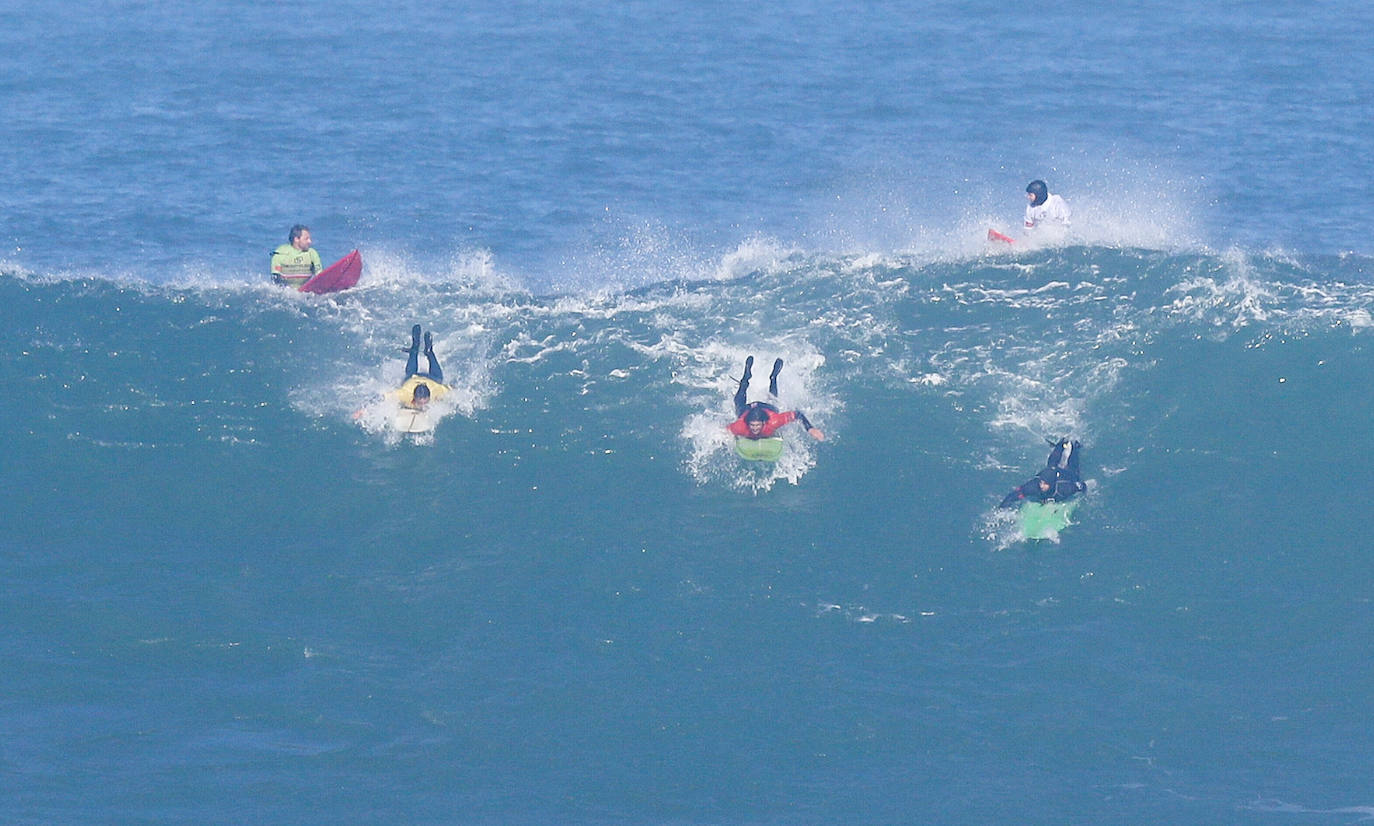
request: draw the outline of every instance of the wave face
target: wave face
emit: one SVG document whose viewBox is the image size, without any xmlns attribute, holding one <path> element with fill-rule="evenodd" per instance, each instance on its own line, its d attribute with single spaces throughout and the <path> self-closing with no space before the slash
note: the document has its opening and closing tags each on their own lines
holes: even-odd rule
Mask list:
<svg viewBox="0 0 1374 826">
<path fill-rule="evenodd" d="M 4 579 L 8 686 L 15 695 L 53 698 L 7 720 L 19 737 L 6 762 L 25 779 L 11 801 L 40 820 L 104 808 L 151 821 L 249 798 L 272 820 L 312 811 L 405 813 L 411 820 L 519 821 L 807 821 L 857 812 L 891 823 L 919 810 L 934 821 L 995 821 L 1029 811 L 1075 811 L 1099 819 L 1210 822 L 1317 801 L 1359 806 L 1363 791 L 1322 766 L 1371 767 L 1356 732 L 1368 727 L 1349 687 L 1363 680 L 1371 566 L 1363 535 L 1371 438 L 1370 260 L 1083 246 L 961 258 L 813 255 L 756 243 L 722 260 L 711 275 L 622 290 L 536 296 L 476 263 L 441 279 L 375 279 L 330 300 L 242 284 L 160 285 L 117 279 L 0 275 L 4 439 Z M 1091 492 L 1057 542 L 1025 542 L 994 504 L 1044 462 L 1044 435 L 1081 438 Z M 815 443 L 791 425 L 775 467 L 739 461 L 723 430 L 742 361 L 754 354 L 759 391 L 772 358 L 782 357 L 781 404 L 802 410 L 829 438 Z M 399 383 L 410 324 L 432 329 L 453 392 L 433 436 L 416 441 L 388 431 L 381 394 Z M 1256 781 L 1268 754 L 1293 769 L 1284 781 Z"/>
</svg>

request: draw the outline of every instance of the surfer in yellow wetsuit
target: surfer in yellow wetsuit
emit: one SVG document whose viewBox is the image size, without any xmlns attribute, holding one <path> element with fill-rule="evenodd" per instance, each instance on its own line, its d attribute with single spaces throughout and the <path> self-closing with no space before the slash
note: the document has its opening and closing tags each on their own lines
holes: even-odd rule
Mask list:
<svg viewBox="0 0 1374 826">
<path fill-rule="evenodd" d="M 273 280 L 277 283 L 298 289 L 323 268 L 319 252 L 312 248 L 312 240 L 310 229 L 303 225 L 295 225 L 290 230 L 287 244 L 281 244 L 271 255 L 271 269 Z"/>
<path fill-rule="evenodd" d="M 423 350 L 428 362 L 426 373 L 419 372 L 419 355 L 421 351 L 421 326 L 417 324 L 412 329 L 412 343 L 409 348 L 405 379 L 399 388 L 384 394 L 389 398 L 394 398 L 403 408 L 420 411 L 426 410 L 431 400 L 439 398 L 449 392 L 450 388 L 443 383 L 443 371 L 433 350 L 432 336 L 428 333 L 423 333 Z M 361 418 L 367 410 L 359 409 L 353 415 L 354 420 Z"/>
<path fill-rule="evenodd" d="M 421 351 L 421 326 L 417 324 L 412 329 L 412 343 L 408 351 L 408 357 L 404 383 L 395 392 L 397 398 L 403 406 L 423 411 L 432 398 L 437 398 L 448 392 L 449 388 L 443 382 L 443 371 L 433 349 L 432 335 L 428 332 L 423 333 L 423 351 L 427 360 L 427 371 L 423 373 L 419 372 L 419 355 Z"/>
</svg>

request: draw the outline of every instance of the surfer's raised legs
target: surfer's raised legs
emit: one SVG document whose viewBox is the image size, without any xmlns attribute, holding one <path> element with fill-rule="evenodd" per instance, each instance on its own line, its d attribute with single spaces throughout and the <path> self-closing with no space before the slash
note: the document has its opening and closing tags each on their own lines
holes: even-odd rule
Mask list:
<svg viewBox="0 0 1374 826">
<path fill-rule="evenodd" d="M 443 383 L 443 371 L 434 353 L 431 333 L 425 332 L 423 336 L 424 353 L 428 363 L 427 373 L 419 373 L 418 366 L 418 360 L 421 344 L 421 326 L 417 323 L 412 329 L 412 343 L 408 351 L 408 359 L 405 374 L 406 378 L 417 375 L 432 379 L 437 382 Z"/>
</svg>

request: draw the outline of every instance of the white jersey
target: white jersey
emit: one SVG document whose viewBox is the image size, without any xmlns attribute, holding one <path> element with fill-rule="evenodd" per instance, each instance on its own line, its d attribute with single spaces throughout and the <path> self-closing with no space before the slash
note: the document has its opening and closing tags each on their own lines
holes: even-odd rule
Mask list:
<svg viewBox="0 0 1374 826">
<path fill-rule="evenodd" d="M 1024 223 L 1027 228 L 1035 228 L 1045 226 L 1055 226 L 1067 229 L 1070 224 L 1070 210 L 1063 198 L 1056 194 L 1049 194 L 1045 202 L 1037 206 L 1026 206 Z"/>
</svg>

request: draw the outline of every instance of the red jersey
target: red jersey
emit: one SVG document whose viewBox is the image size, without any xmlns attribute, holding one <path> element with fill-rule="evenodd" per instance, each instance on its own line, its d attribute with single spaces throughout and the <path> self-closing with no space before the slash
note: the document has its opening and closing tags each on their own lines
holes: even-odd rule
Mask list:
<svg viewBox="0 0 1374 826">
<path fill-rule="evenodd" d="M 779 412 L 768 410 L 768 419 L 764 424 L 758 436 L 753 438 L 771 437 L 779 428 L 796 420 L 797 416 L 796 411 Z M 751 438 L 748 425 L 743 414 L 737 420 L 728 426 L 728 431 L 736 436 Z"/>
</svg>

